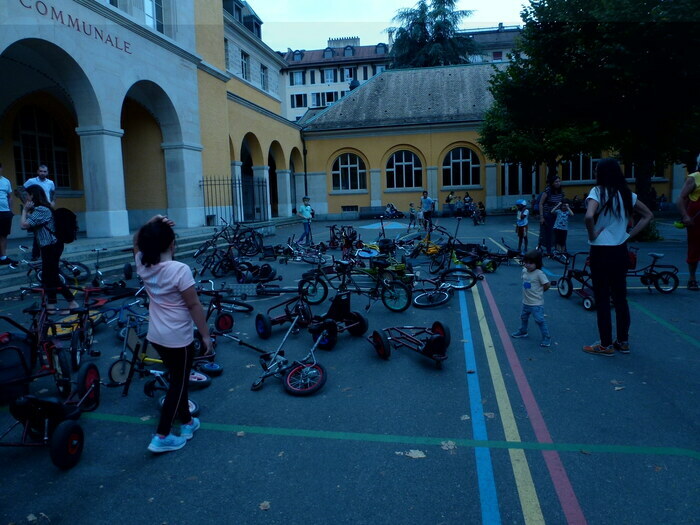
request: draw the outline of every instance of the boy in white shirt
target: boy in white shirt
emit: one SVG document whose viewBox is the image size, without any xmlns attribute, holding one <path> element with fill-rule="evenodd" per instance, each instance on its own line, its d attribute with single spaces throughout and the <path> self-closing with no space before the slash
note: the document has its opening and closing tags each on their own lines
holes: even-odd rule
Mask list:
<svg viewBox="0 0 700 525">
<path fill-rule="evenodd" d="M 525 254 L 523 261 L 524 268 L 521 275 L 523 283 L 523 301 L 521 313 L 521 328 L 510 335 L 515 338 L 523 338 L 528 336 L 528 321 L 531 314 L 533 315 L 534 319 L 540 330 L 542 338 L 540 345 L 542 347 L 551 347 L 551 339 L 547 324 L 544 315 L 544 308 L 543 293 L 549 289 L 551 285 L 549 280 L 542 270 L 542 257 L 541 252 L 534 250 Z"/>
</svg>

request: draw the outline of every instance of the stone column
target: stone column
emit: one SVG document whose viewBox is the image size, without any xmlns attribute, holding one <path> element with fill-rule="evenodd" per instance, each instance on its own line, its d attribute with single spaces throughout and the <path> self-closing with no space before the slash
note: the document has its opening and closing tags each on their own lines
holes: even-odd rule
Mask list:
<svg viewBox="0 0 700 525">
<path fill-rule="evenodd" d="M 85 195 L 85 222 L 88 237 L 112 237 L 129 235 L 129 225 L 126 204 L 121 139 L 124 133 L 121 129 L 106 129 L 99 126 L 84 126 L 75 129 L 80 138 L 82 161 L 83 180 Z"/>
<path fill-rule="evenodd" d="M 244 221 L 244 213 L 242 187 L 242 162 L 238 161 L 233 161 L 231 164 L 231 171 L 232 193 L 233 202 L 231 204 L 233 208 L 233 216 L 236 223 Z"/>
<path fill-rule="evenodd" d="M 381 169 L 370 169 L 370 206 L 382 206 L 383 196 L 381 188 Z"/>
<path fill-rule="evenodd" d="M 269 194 L 269 166 L 265 165 L 266 166 L 252 166 L 254 183 L 255 205 L 255 220 L 268 221 L 271 217 L 271 210 Z"/>
<path fill-rule="evenodd" d="M 428 196 L 435 200 L 435 211 L 441 210 L 441 204 L 438 192 L 438 168 L 434 166 L 430 166 L 426 168 L 426 181 L 424 187 L 428 192 Z"/>
<path fill-rule="evenodd" d="M 291 194 L 291 170 L 277 170 L 277 191 L 278 213 L 278 217 L 288 217 L 292 215 L 292 210 L 293 206 Z"/>
<path fill-rule="evenodd" d="M 502 197 L 498 194 L 497 173 L 497 165 L 492 163 L 485 166 L 485 180 L 484 187 L 486 200 L 484 204 L 487 210 L 502 208 Z"/>
<path fill-rule="evenodd" d="M 168 216 L 173 219 L 178 226 L 187 228 L 205 225 L 204 200 L 203 190 L 200 184 L 202 178 L 201 145 L 182 143 L 165 143 L 161 145 L 163 150 L 165 163 Z"/>
</svg>

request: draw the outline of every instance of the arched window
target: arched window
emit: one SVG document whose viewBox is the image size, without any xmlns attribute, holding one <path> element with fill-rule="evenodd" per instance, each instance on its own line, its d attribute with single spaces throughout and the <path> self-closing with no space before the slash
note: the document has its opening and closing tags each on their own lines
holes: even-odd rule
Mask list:
<svg viewBox="0 0 700 525">
<path fill-rule="evenodd" d="M 333 49 L 329 47 L 324 50 L 323 58 L 332 58 L 334 55 Z"/>
<path fill-rule="evenodd" d="M 386 170 L 386 188 L 415 188 L 422 187 L 422 165 L 418 156 L 411 152 L 406 150 L 400 150 L 391 155 L 387 163 Z"/>
<path fill-rule="evenodd" d="M 332 172 L 333 190 L 366 190 L 366 170 L 364 162 L 358 155 L 350 153 L 344 153 L 337 157 L 333 165 Z"/>
<path fill-rule="evenodd" d="M 354 50 L 352 46 L 346 46 L 344 50 L 344 56 L 346 57 L 350 57 L 354 55 Z"/>
<path fill-rule="evenodd" d="M 386 54 L 387 47 L 386 44 L 382 43 L 381 43 L 377 45 L 375 49 L 375 54 L 382 55 Z"/>
<path fill-rule="evenodd" d="M 444 158 L 442 167 L 443 171 L 442 176 L 443 186 L 457 186 L 480 185 L 480 165 L 478 155 L 471 149 L 464 147 L 458 147 L 450 151 Z"/>
<path fill-rule="evenodd" d="M 303 57 L 303 53 L 300 51 L 295 51 L 293 55 L 293 61 L 301 61 Z"/>
<path fill-rule="evenodd" d="M 23 183 L 28 179 L 36 176 L 36 172 L 40 164 L 46 164 L 49 169 L 49 178 L 53 180 L 58 188 L 70 188 L 70 173 L 69 146 L 66 139 L 70 136 L 52 117 L 49 113 L 35 106 L 25 106 L 19 113 L 15 121 L 13 129 L 13 139 L 15 166 L 18 185 Z"/>
</svg>

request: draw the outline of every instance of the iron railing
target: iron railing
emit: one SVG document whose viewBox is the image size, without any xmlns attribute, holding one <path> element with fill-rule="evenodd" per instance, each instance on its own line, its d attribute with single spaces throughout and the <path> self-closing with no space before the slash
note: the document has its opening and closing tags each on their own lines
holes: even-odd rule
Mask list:
<svg viewBox="0 0 700 525">
<path fill-rule="evenodd" d="M 247 222 L 256 222 L 270 220 L 268 185 L 263 180 L 245 176 L 238 180 L 231 177 L 207 177 L 199 182 L 204 195 L 204 205 L 207 225 L 219 225 L 223 217 L 228 223 Z"/>
</svg>

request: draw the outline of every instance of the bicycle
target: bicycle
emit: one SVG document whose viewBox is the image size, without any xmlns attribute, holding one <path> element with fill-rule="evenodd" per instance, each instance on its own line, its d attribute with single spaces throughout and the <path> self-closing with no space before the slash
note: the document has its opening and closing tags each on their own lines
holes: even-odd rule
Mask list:
<svg viewBox="0 0 700 525">
<path fill-rule="evenodd" d="M 308 247 L 300 245 L 295 241 L 295 235 L 292 235 L 288 240 L 282 251 L 283 255 L 280 259 L 280 263 L 285 264 L 289 262 L 290 260 L 294 262 L 305 262 L 311 264 L 322 264 L 326 262 L 326 259 L 321 248 L 313 246 L 308 246 Z"/>
<path fill-rule="evenodd" d="M 90 278 L 91 274 L 90 270 L 85 264 L 76 261 L 72 261 L 62 258 L 59 261 L 59 280 L 62 285 L 84 283 Z M 17 269 L 20 264 L 27 264 L 27 270 L 28 286 L 34 286 L 43 284 L 42 275 L 42 262 L 27 260 L 25 255 L 32 250 L 23 244 L 19 246 L 20 251 L 23 255 L 18 263 L 8 265 L 12 269 Z M 33 280 L 32 276 L 36 277 Z"/>
<path fill-rule="evenodd" d="M 627 277 L 639 277 L 643 285 L 647 286 L 650 293 L 652 284 L 661 294 L 669 294 L 676 290 L 679 284 L 678 273 L 678 268 L 673 265 L 663 265 L 656 263 L 665 256 L 661 253 L 648 253 L 652 260 L 648 265 L 638 269 L 636 269 L 638 247 L 629 247 L 630 259 L 630 267 L 634 262 L 634 266 L 628 270 Z"/>
<path fill-rule="evenodd" d="M 379 270 L 375 274 L 362 270 L 355 270 L 352 264 L 346 261 L 336 261 L 334 265 L 335 277 L 329 278 L 326 271 L 317 271 L 299 281 L 299 294 L 305 294 L 307 301 L 311 304 L 320 304 L 327 297 L 329 285 L 334 289 L 340 292 L 347 291 L 368 297 L 368 303 L 364 310 L 369 310 L 374 302 L 381 300 L 385 307 L 394 312 L 401 312 L 406 310 L 411 304 L 412 293 L 410 288 L 402 282 L 393 279 L 391 274 L 381 273 L 381 269 L 388 267 L 388 263 L 379 261 L 377 265 Z"/>
<path fill-rule="evenodd" d="M 477 275 L 471 270 L 465 267 L 459 268 L 451 268 L 444 271 L 439 275 L 431 279 L 419 279 L 416 284 L 414 291 L 419 290 L 421 292 L 413 297 L 413 305 L 418 308 L 425 308 L 437 306 L 444 304 L 452 297 L 454 290 L 465 290 L 473 287 L 477 281 L 483 279 L 483 275 Z M 431 286 L 430 290 L 427 285 Z"/>
</svg>

